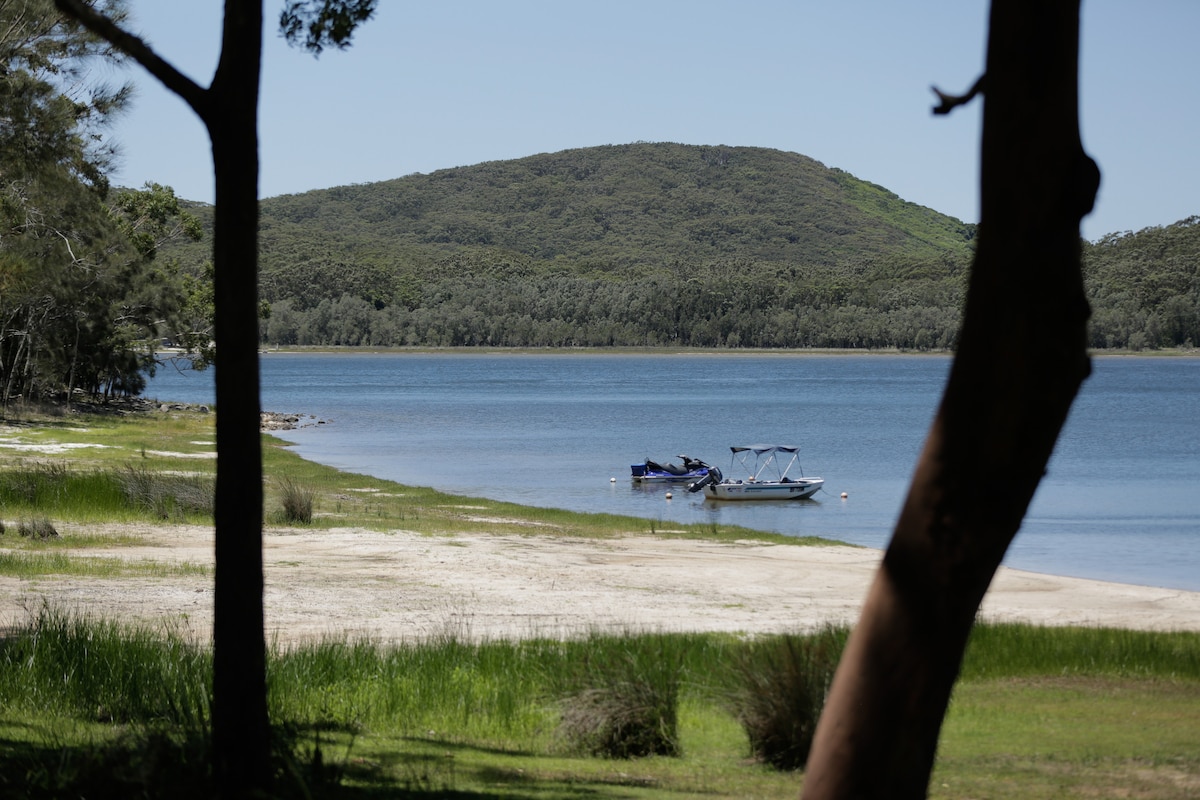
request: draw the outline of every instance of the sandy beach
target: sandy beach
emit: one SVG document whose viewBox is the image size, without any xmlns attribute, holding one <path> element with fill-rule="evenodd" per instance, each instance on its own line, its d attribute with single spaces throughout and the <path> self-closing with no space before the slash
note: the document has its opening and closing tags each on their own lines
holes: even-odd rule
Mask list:
<svg viewBox="0 0 1200 800">
<path fill-rule="evenodd" d="M 449 635 L 472 639 L 583 635 L 590 631 L 721 631 L 751 634 L 802 630 L 855 620 L 881 554 L 878 550 L 842 546 L 810 547 L 742 542 L 732 544 L 657 536 L 632 536 L 604 540 L 490 533 L 484 519 L 475 533 L 435 538 L 407 531 L 269 529 L 263 542 L 266 573 L 266 626 L 269 639 L 282 646 L 331 636 L 393 643 Z M 1055 625 L 1109 626 L 1151 630 L 1200 630 L 1200 593 L 1068 578 L 1002 569 L 983 604 L 983 619 Z M 165 577 L 80 578 L 76 577 L 0 578 L 0 623 L 18 624 L 48 601 L 54 608 L 179 630 L 198 640 L 208 639 L 212 622 L 212 574 Z M 108 533 L 134 534 L 141 544 L 73 551 L 78 556 L 211 565 L 213 544 L 211 527 L 146 525 L 106 526 Z"/>
</svg>

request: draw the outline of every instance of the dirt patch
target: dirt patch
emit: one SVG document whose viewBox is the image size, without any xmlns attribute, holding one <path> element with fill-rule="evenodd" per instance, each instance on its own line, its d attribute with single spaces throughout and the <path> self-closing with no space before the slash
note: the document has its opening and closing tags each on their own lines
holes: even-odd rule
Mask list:
<svg viewBox="0 0 1200 800">
<path fill-rule="evenodd" d="M 715 542 L 644 536 L 599 540 L 491 533 L 482 518 L 477 533 L 435 538 L 407 531 L 272 529 L 264 536 L 266 627 L 269 639 L 283 645 L 330 636 L 393 642 L 451 634 L 468 638 L 565 637 L 596 631 L 726 631 L 750 634 L 812 629 L 828 622 L 851 623 L 856 617 L 881 554 L 872 549 Z M 1200 630 L 1200 593 L 1079 580 L 1002 569 L 983 604 L 983 618 L 1057 625 L 1098 625 L 1161 630 Z M 202 641 L 210 636 L 212 620 L 212 577 L 201 575 L 184 577 L 99 579 L 47 576 L 29 580 L 0 576 L 0 625 L 16 624 L 43 603 L 104 617 L 176 628 Z M 109 525 L 85 531 L 133 537 L 140 543 L 75 551 L 78 555 L 212 565 L 212 529 L 198 526 Z M 65 540 L 85 529 L 61 526 Z"/>
</svg>

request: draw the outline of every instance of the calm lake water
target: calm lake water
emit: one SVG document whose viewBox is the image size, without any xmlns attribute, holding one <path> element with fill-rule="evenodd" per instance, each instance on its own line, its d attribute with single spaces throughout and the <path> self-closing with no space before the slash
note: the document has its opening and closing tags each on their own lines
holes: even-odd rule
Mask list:
<svg viewBox="0 0 1200 800">
<path fill-rule="evenodd" d="M 933 356 L 809 355 L 389 354 L 266 354 L 261 361 L 263 409 L 312 415 L 329 423 L 279 434 L 304 458 L 338 468 L 459 494 L 586 512 L 610 512 L 666 522 L 714 522 L 798 535 L 817 535 L 874 547 L 885 547 L 950 366 L 950 358 Z M 1200 358 L 1097 357 L 1006 565 L 1035 571 L 1200 591 Z M 629 465 L 648 457 L 661 462 L 685 453 L 728 470 L 731 445 L 762 443 L 800 445 L 803 474 L 827 479 L 814 501 L 718 504 L 676 487 L 669 501 L 664 487 L 631 484 Z M 213 402 L 213 373 L 178 373 L 167 368 L 152 381 L 146 395 L 162 400 Z"/>
</svg>

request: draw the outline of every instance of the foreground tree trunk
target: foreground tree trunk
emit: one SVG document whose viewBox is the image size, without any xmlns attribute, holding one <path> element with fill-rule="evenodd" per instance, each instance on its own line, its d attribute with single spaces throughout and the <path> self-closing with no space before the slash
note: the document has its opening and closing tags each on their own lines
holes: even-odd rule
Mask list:
<svg viewBox="0 0 1200 800">
<path fill-rule="evenodd" d="M 263 488 L 258 351 L 257 246 L 258 222 L 258 148 L 257 117 L 262 45 L 262 0 L 226 0 L 220 58 L 211 86 L 204 90 L 172 67 L 144 43 L 94 11 L 84 0 L 55 0 L 58 7 L 131 56 L 190 105 L 207 127 L 212 144 L 215 180 L 214 250 L 217 434 L 217 473 L 215 509 L 214 673 L 212 727 L 215 768 L 219 793 L 224 798 L 266 796 L 270 787 L 269 755 L 270 735 L 266 696 L 262 542 Z"/>
<path fill-rule="evenodd" d="M 1086 348 L 1087 307 L 1081 274 L 1079 221 L 1091 209 L 1100 178 L 1097 168 L 1081 147 L 1077 109 L 1079 0 L 993 0 L 990 16 L 983 117 L 980 236 L 971 276 L 958 353 L 893 536 L 837 672 L 809 757 L 803 798 L 916 798 L 925 796 L 944 714 L 978 607 L 1030 503 L 1077 392 L 1090 369 Z"/>
<path fill-rule="evenodd" d="M 214 228 L 214 323 L 216 344 L 217 472 L 215 507 L 215 590 L 214 595 L 213 744 L 219 791 L 223 797 L 249 796 L 270 786 L 269 760 L 270 738 L 266 696 L 262 541 L 263 491 L 258 344 L 258 141 L 257 124 L 262 42 L 262 0 L 226 0 L 221 55 L 209 93 L 210 102 L 202 116 L 212 143 L 215 183 Z"/>
</svg>

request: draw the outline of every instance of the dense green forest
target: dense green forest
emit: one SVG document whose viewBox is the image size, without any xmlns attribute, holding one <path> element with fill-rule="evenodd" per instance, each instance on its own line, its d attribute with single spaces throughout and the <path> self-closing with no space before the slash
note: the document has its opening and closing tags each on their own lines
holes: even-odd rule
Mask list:
<svg viewBox="0 0 1200 800">
<path fill-rule="evenodd" d="M 319 201 L 344 250 L 367 229 L 388 239 L 364 246 L 379 271 L 398 280 L 390 294 L 334 289 L 321 295 L 296 293 L 292 265 L 271 260 L 264 267 L 264 292 L 274 309 L 263 330 L 267 344 L 412 344 L 457 346 L 950 347 L 973 228 L 800 155 L 764 149 L 641 143 L 574 150 L 433 173 L 380 184 L 276 199 L 264 205 L 264 226 L 276 246 L 298 224 L 313 232 L 312 202 Z"/>
<path fill-rule="evenodd" d="M 579 149 L 262 201 L 262 292 L 272 309 L 263 326 L 264 343 L 278 345 L 834 347 L 952 347 L 975 226 L 902 200 L 891 192 L 797 154 L 759 148 L 640 143 Z M 193 260 L 204 257 L 200 247 L 190 248 Z"/>
<path fill-rule="evenodd" d="M 265 345 L 414 346 L 622 346 L 953 349 L 976 229 L 798 154 L 759 148 L 639 143 L 572 150 L 263 200 L 261 293 L 271 308 L 261 327 Z M 1113 235 L 1083 246 L 1087 283 L 1094 312 L 1090 341 L 1094 348 L 1190 348 L 1200 339 L 1200 227 L 1195 217 L 1164 227 Z M 203 243 L 178 247 L 174 252 L 195 262 L 204 259 Z"/>
</svg>

